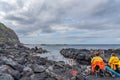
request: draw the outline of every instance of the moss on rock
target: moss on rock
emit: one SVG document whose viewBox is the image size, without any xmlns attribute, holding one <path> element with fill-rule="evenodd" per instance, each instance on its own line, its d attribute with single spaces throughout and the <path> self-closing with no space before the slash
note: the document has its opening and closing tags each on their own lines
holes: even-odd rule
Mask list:
<svg viewBox="0 0 120 80">
<path fill-rule="evenodd" d="M 0 23 L 0 42 L 4 42 L 15 43 L 19 43 L 19 41 L 18 37 L 15 32 L 11 29 L 5 26 L 4 24 Z"/>
</svg>

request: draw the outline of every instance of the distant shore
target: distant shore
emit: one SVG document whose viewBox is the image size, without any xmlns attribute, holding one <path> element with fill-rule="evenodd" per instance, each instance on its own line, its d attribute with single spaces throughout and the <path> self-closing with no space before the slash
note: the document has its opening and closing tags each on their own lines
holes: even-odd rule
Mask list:
<svg viewBox="0 0 120 80">
<path fill-rule="evenodd" d="M 59 46 L 64 46 L 64 45 L 68 46 L 66 45 L 71 46 L 91 46 L 89 45 L 96 46 L 96 45 L 99 46 L 97 45 L 101 46 L 106 45 L 107 46 L 116 45 L 120 45 L 120 44 L 24 44 L 27 45 L 43 45 L 50 46 L 48 45 L 54 46 L 58 45 Z"/>
</svg>

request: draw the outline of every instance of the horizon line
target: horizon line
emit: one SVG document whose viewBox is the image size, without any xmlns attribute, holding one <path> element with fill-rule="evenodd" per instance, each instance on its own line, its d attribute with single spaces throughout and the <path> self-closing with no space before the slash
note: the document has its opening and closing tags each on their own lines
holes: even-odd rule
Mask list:
<svg viewBox="0 0 120 80">
<path fill-rule="evenodd" d="M 53 43 L 47 44 L 40 44 L 34 43 L 32 44 L 30 43 L 31 44 L 27 43 L 22 43 L 26 45 L 28 45 L 26 44 L 31 45 L 120 45 L 120 44 L 51 44 Z"/>
</svg>

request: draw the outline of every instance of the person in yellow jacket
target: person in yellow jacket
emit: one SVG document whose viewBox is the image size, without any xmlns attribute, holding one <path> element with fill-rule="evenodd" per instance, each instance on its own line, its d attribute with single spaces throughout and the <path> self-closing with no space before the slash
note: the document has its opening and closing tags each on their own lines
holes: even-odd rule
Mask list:
<svg viewBox="0 0 120 80">
<path fill-rule="evenodd" d="M 91 61 L 92 67 L 92 71 L 91 69 L 92 73 L 94 73 L 96 68 L 98 69 L 99 67 L 100 71 L 105 70 L 105 64 L 103 60 L 99 55 L 98 52 L 95 57 L 93 57 Z"/>
<path fill-rule="evenodd" d="M 111 68 L 112 69 L 116 71 L 117 69 L 118 64 L 119 60 L 119 58 L 113 53 L 112 53 L 110 58 L 108 64 Z"/>
<path fill-rule="evenodd" d="M 120 59 L 118 62 L 118 73 L 120 73 Z"/>
</svg>

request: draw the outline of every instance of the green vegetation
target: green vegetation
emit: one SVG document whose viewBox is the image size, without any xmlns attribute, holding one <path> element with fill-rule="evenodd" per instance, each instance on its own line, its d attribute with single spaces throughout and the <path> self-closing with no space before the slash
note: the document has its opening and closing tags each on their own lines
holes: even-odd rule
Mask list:
<svg viewBox="0 0 120 80">
<path fill-rule="evenodd" d="M 0 23 L 0 42 L 10 42 L 15 43 L 19 42 L 19 40 L 17 36 L 14 31 L 6 27 L 4 24 Z"/>
</svg>

